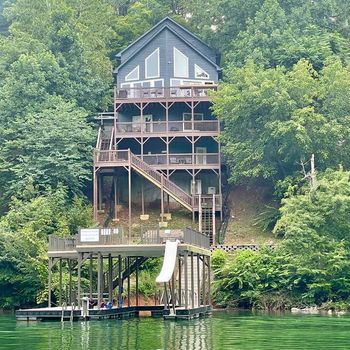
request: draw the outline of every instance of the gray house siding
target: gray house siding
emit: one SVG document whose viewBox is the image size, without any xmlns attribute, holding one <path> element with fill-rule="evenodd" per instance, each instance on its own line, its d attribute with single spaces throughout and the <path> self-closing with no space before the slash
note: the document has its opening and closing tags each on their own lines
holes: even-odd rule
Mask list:
<svg viewBox="0 0 350 350">
<path fill-rule="evenodd" d="M 160 22 L 147 32 L 138 40 L 125 49 L 119 54 L 121 59 L 121 63 L 123 63 L 131 57 L 139 50 L 150 40 L 165 28 L 169 28 L 173 31 L 180 37 L 181 37 L 187 42 L 198 50 L 202 52 L 207 58 L 213 62 L 216 62 L 216 52 L 202 41 L 184 28 L 169 18 L 166 18 Z"/>
<path fill-rule="evenodd" d="M 204 79 L 206 80 L 216 82 L 218 81 L 218 73 L 215 65 L 210 62 L 201 55 L 190 46 L 167 29 L 165 29 L 159 33 L 143 48 L 133 56 L 128 59 L 119 70 L 117 80 L 119 88 L 123 84 L 134 83 L 137 81 L 127 82 L 125 80 L 125 76 L 131 72 L 136 66 L 139 66 L 139 81 L 159 79 L 164 79 L 164 86 L 170 86 L 170 79 L 178 77 L 174 77 L 173 54 L 173 48 L 175 47 L 188 57 L 189 63 L 189 74 L 188 78 L 178 78 L 180 79 L 203 80 L 203 79 L 195 79 L 194 65 L 196 64 L 206 71 L 209 75 L 209 79 Z M 146 79 L 145 75 L 145 59 L 159 47 L 160 52 L 160 73 L 159 78 Z"/>
</svg>

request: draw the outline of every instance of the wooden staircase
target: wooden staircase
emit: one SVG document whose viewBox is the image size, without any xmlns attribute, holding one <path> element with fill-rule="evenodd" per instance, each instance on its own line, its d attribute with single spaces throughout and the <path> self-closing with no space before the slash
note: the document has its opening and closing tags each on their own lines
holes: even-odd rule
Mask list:
<svg viewBox="0 0 350 350">
<path fill-rule="evenodd" d="M 112 270 L 112 288 L 113 290 L 118 287 L 119 287 L 120 280 L 122 281 L 122 283 L 133 273 L 149 258 L 146 257 L 136 257 L 130 260 L 129 268 L 128 268 L 122 264 L 121 269 L 121 279 L 120 279 L 119 278 L 119 263 L 118 259 L 113 265 Z M 104 286 L 108 286 L 109 277 L 109 273 L 110 272 L 106 271 L 103 276 Z M 104 292 L 106 293 L 108 292 L 108 288 L 104 287 Z"/>
</svg>

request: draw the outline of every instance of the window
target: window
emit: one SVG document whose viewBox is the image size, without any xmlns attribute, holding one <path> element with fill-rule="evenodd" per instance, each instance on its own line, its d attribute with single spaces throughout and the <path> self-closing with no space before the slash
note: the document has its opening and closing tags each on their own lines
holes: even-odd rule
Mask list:
<svg viewBox="0 0 350 350">
<path fill-rule="evenodd" d="M 203 69 L 196 64 L 195 65 L 195 78 L 205 79 L 209 79 L 209 74 Z"/>
<path fill-rule="evenodd" d="M 159 77 L 159 70 L 160 72 L 159 63 L 159 48 L 158 48 L 150 54 L 145 60 L 145 77 L 148 78 L 154 78 Z"/>
<path fill-rule="evenodd" d="M 174 77 L 180 77 L 187 78 L 189 74 L 188 63 L 188 57 L 184 55 L 181 51 L 174 47 L 174 53 L 173 51 L 174 60 L 173 58 L 174 64 Z"/>
<path fill-rule="evenodd" d="M 125 77 L 125 81 L 127 81 L 138 80 L 139 78 L 139 66 L 136 66 L 135 68 L 128 73 Z"/>
<path fill-rule="evenodd" d="M 194 130 L 192 128 L 193 123 L 192 122 L 192 113 L 183 113 L 183 131 L 190 131 Z M 193 113 L 194 121 L 202 121 L 204 118 L 203 113 Z"/>
</svg>

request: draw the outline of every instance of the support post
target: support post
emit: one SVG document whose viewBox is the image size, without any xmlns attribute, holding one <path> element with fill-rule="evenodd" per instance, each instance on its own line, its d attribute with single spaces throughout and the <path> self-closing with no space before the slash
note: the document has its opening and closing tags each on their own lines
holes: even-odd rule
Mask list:
<svg viewBox="0 0 350 350">
<path fill-rule="evenodd" d="M 202 255 L 202 282 L 203 280 L 202 287 L 202 299 L 203 305 L 207 305 L 206 302 L 206 270 L 205 257 L 206 256 Z"/>
<path fill-rule="evenodd" d="M 128 297 L 128 307 L 130 307 L 130 257 L 127 257 L 127 265 L 128 273 L 127 282 L 128 294 L 127 299 Z"/>
<path fill-rule="evenodd" d="M 215 204 L 216 206 L 215 199 L 215 194 L 213 194 L 213 200 L 212 217 L 212 235 L 213 235 L 212 239 L 212 243 L 214 246 L 216 239 L 216 217 L 215 215 L 216 211 Z"/>
<path fill-rule="evenodd" d="M 97 284 L 97 300 L 98 308 L 100 308 L 100 304 L 102 299 L 101 294 L 102 276 L 102 275 L 101 271 L 103 267 L 102 266 L 102 256 L 100 251 L 98 254 L 98 259 Z"/>
<path fill-rule="evenodd" d="M 181 282 L 182 276 L 182 271 L 181 273 L 182 268 L 182 264 L 181 257 L 179 257 L 178 260 L 178 291 L 179 305 L 181 308 L 182 304 L 182 280 Z"/>
<path fill-rule="evenodd" d="M 164 183 L 164 178 L 162 174 L 161 179 L 161 223 L 163 223 L 164 217 L 164 187 L 163 189 Z"/>
<path fill-rule="evenodd" d="M 207 257 L 208 263 L 208 305 L 211 305 L 211 260 L 210 256 Z"/>
<path fill-rule="evenodd" d="M 135 287 L 136 291 L 136 306 L 139 306 L 139 289 L 138 285 L 139 286 L 138 282 L 139 282 L 138 280 L 139 274 L 138 257 L 136 259 L 136 289 Z"/>
<path fill-rule="evenodd" d="M 73 301 L 72 298 L 72 265 L 71 265 L 72 263 L 70 259 L 67 259 L 69 271 L 69 303 L 71 306 Z"/>
<path fill-rule="evenodd" d="M 95 221 L 97 221 L 98 217 L 97 212 L 97 208 L 98 204 L 97 202 L 98 200 L 97 195 L 98 190 L 97 189 L 97 171 L 95 167 L 93 169 L 93 216 Z"/>
<path fill-rule="evenodd" d="M 81 272 L 82 258 L 82 254 L 80 253 L 78 253 L 78 292 L 77 299 L 78 309 L 80 309 L 81 305 Z"/>
<path fill-rule="evenodd" d="M 102 209 L 102 186 L 103 182 L 102 178 L 103 179 L 102 175 L 97 179 L 98 183 L 98 210 L 101 211 Z"/>
<path fill-rule="evenodd" d="M 131 184 L 131 153 L 130 149 L 128 150 L 129 154 L 129 160 L 128 179 L 128 192 L 129 196 L 128 200 L 129 204 L 129 242 L 131 242 L 131 234 L 132 216 L 131 218 L 132 212 L 131 207 L 132 203 Z"/>
<path fill-rule="evenodd" d="M 108 256 L 108 287 L 109 297 L 109 301 L 112 301 L 113 297 L 113 259 L 110 253 Z"/>
<path fill-rule="evenodd" d="M 184 267 L 185 291 L 185 309 L 188 309 L 188 254 L 189 253 L 185 252 L 184 257 Z"/>
<path fill-rule="evenodd" d="M 92 254 L 90 254 L 89 271 L 89 296 L 90 300 L 92 300 L 93 288 L 93 278 L 92 274 L 93 266 L 93 258 Z"/>
<path fill-rule="evenodd" d="M 122 272 L 122 259 L 121 255 L 118 255 L 118 307 L 122 307 L 122 295 L 123 289 Z"/>
<path fill-rule="evenodd" d="M 62 306 L 62 258 L 60 258 L 59 263 L 59 305 Z"/>
<path fill-rule="evenodd" d="M 48 267 L 49 271 L 48 282 L 48 307 L 51 307 L 51 300 L 52 284 L 52 258 L 49 258 L 49 263 L 48 261 L 49 266 Z"/>
<path fill-rule="evenodd" d="M 117 217 L 117 179 L 114 173 L 113 175 L 114 192 L 114 218 L 116 221 Z"/>
<path fill-rule="evenodd" d="M 193 252 L 191 252 L 191 307 L 193 308 L 195 307 L 194 300 L 195 302 L 194 294 L 195 296 L 194 283 L 194 261 Z"/>
<path fill-rule="evenodd" d="M 198 306 L 199 308 L 201 304 L 200 291 L 201 293 L 200 280 L 200 262 L 199 255 L 197 252 L 196 256 L 197 274 L 197 294 Z"/>
</svg>

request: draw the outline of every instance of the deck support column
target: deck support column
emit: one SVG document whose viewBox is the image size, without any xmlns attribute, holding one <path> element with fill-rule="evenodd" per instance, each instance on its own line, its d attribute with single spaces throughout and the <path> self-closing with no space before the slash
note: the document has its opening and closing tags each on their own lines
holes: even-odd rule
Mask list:
<svg viewBox="0 0 350 350">
<path fill-rule="evenodd" d="M 62 306 L 62 258 L 60 258 L 59 261 L 59 305 Z"/>
<path fill-rule="evenodd" d="M 181 273 L 182 267 L 182 261 L 180 256 L 178 259 L 178 293 L 179 305 L 181 308 L 182 304 L 182 280 L 181 282 L 182 276 L 182 271 Z"/>
<path fill-rule="evenodd" d="M 144 179 L 145 178 L 141 177 L 141 201 L 142 211 L 142 215 L 146 214 L 145 213 L 144 192 Z"/>
<path fill-rule="evenodd" d="M 162 174 L 161 181 L 161 222 L 163 225 L 164 215 L 164 189 L 163 185 L 164 187 L 163 181 L 164 183 L 164 178 Z"/>
<path fill-rule="evenodd" d="M 113 179 L 114 195 L 114 220 L 117 220 L 117 206 L 118 202 L 117 197 L 117 179 L 114 173 L 113 175 Z"/>
<path fill-rule="evenodd" d="M 103 182 L 102 178 L 103 180 L 102 174 L 98 179 L 97 177 L 98 187 L 98 210 L 101 211 L 102 209 L 102 190 Z"/>
<path fill-rule="evenodd" d="M 95 167 L 93 169 L 93 217 L 96 222 L 98 218 L 97 212 L 97 208 L 98 204 L 97 202 L 98 200 L 97 195 L 98 190 L 97 185 L 97 171 Z"/>
<path fill-rule="evenodd" d="M 209 256 L 207 256 L 208 264 L 208 305 L 211 305 L 211 257 Z"/>
<path fill-rule="evenodd" d="M 103 258 L 101 252 L 99 252 L 98 255 L 98 262 L 97 281 L 97 302 L 98 308 L 100 308 L 100 304 L 102 300 L 102 296 L 103 290 L 101 290 L 102 282 L 103 261 L 102 260 Z"/>
<path fill-rule="evenodd" d="M 52 283 L 52 267 L 53 263 L 52 262 L 52 258 L 49 257 L 48 268 L 49 271 L 48 276 L 48 307 L 51 307 L 51 301 Z"/>
<path fill-rule="evenodd" d="M 185 287 L 184 285 L 185 291 L 185 309 L 188 309 L 188 254 L 186 251 L 184 254 L 184 277 Z"/>
<path fill-rule="evenodd" d="M 196 256 L 197 274 L 197 293 L 198 307 L 200 307 L 201 303 L 201 299 L 200 292 L 201 294 L 200 279 L 200 262 L 199 255 L 197 252 Z"/>
<path fill-rule="evenodd" d="M 135 286 L 136 292 L 136 306 L 139 306 L 139 282 L 138 280 L 139 274 L 138 257 L 136 257 L 136 288 Z"/>
<path fill-rule="evenodd" d="M 70 259 L 67 259 L 69 272 L 69 303 L 71 306 L 73 301 L 72 298 L 73 300 L 72 291 L 72 263 Z"/>
<path fill-rule="evenodd" d="M 82 258 L 82 254 L 80 253 L 78 253 L 78 286 L 77 300 L 78 308 L 79 310 L 81 306 L 81 272 Z"/>
<path fill-rule="evenodd" d="M 108 256 L 108 287 L 109 297 L 109 301 L 112 301 L 113 297 L 113 259 L 110 253 Z"/>
<path fill-rule="evenodd" d="M 202 301 L 203 305 L 207 305 L 206 302 L 206 268 L 205 257 L 206 256 L 202 255 L 202 289 Z"/>
<path fill-rule="evenodd" d="M 215 217 L 216 211 L 216 206 L 215 208 L 216 203 L 215 198 L 215 194 L 213 194 L 213 200 L 212 217 L 212 236 L 213 234 L 212 240 L 212 244 L 214 245 L 216 241 L 216 215 Z"/>
<path fill-rule="evenodd" d="M 92 254 L 90 254 L 89 269 L 89 297 L 91 301 L 93 297 L 93 278 L 92 274 L 93 266 L 93 258 Z"/>
<path fill-rule="evenodd" d="M 127 257 L 127 270 L 128 272 L 127 283 L 128 295 L 127 293 L 128 303 L 128 307 L 130 307 L 130 257 Z"/>
<path fill-rule="evenodd" d="M 131 207 L 132 203 L 131 184 L 131 152 L 129 148 L 129 163 L 130 161 L 128 172 L 128 192 L 129 196 L 128 201 L 129 209 L 128 207 L 129 219 L 129 242 L 131 242 L 131 231 L 132 219 L 131 214 L 132 216 L 132 211 Z"/>
<path fill-rule="evenodd" d="M 121 255 L 118 255 L 118 307 L 122 307 L 122 297 L 123 289 L 122 272 L 122 259 Z"/>
<path fill-rule="evenodd" d="M 191 307 L 194 308 L 195 306 L 194 301 L 195 303 L 194 292 L 195 294 L 194 285 L 194 259 L 193 252 L 191 252 Z"/>
</svg>

